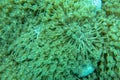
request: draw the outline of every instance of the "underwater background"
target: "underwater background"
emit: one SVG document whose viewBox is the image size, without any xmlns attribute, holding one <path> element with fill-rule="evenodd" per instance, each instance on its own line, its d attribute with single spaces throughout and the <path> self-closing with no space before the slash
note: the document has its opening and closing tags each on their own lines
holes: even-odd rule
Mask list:
<svg viewBox="0 0 120 80">
<path fill-rule="evenodd" d="M 120 80 L 120 0 L 63 0 L 0 0 L 0 80 Z"/>
</svg>

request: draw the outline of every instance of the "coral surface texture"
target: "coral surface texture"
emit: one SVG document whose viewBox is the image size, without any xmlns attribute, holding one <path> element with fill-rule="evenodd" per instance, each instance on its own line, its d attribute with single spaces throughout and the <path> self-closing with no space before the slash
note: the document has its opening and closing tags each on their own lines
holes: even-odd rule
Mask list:
<svg viewBox="0 0 120 80">
<path fill-rule="evenodd" d="M 120 0 L 0 0 L 0 80 L 120 80 Z"/>
</svg>

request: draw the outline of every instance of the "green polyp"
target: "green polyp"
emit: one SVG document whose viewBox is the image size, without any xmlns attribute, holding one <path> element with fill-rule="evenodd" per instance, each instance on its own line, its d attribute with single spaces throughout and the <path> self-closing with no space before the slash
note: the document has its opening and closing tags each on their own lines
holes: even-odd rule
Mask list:
<svg viewBox="0 0 120 80">
<path fill-rule="evenodd" d="M 109 80 L 113 79 L 118 80 L 120 79 L 120 67 L 119 69 L 120 63 L 120 34 L 120 24 L 119 15 L 120 11 L 119 0 L 61 0 L 6 0 L 0 0 L 0 80 L 77 80 L 105 80 L 105 79 Z"/>
</svg>

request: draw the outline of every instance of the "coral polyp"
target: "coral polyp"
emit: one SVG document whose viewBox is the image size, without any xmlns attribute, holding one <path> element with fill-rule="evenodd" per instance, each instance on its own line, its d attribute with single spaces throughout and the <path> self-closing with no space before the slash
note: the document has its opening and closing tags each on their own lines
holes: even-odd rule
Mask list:
<svg viewBox="0 0 120 80">
<path fill-rule="evenodd" d="M 0 80 L 113 80 L 119 80 L 120 78 L 120 47 L 120 9 L 119 0 L 0 0 L 0 58 Z"/>
</svg>

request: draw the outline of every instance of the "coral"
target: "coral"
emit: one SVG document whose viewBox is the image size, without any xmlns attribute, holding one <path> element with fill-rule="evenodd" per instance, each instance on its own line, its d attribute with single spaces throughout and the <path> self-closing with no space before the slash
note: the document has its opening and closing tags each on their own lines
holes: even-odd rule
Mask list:
<svg viewBox="0 0 120 80">
<path fill-rule="evenodd" d="M 110 79 L 118 80 L 120 77 L 120 46 L 119 41 L 120 43 L 120 30 L 119 9 L 115 8 L 118 7 L 119 0 L 113 1 L 115 0 L 108 1 L 102 0 L 102 9 L 101 6 L 101 0 L 43 0 L 8 0 L 4 1 L 0 0 L 0 23 L 1 21 L 0 28 L 0 52 L 1 50 L 0 57 L 0 80 L 23 80 L 21 79 L 30 80 L 74 80 L 78 79 L 83 80 L 112 80 Z M 92 1 L 96 1 L 92 5 Z M 112 9 L 118 9 L 116 11 Z M 97 11 L 98 7 L 100 10 Z"/>
<path fill-rule="evenodd" d="M 104 7 L 103 7 L 106 11 L 107 15 L 112 15 L 113 14 L 119 17 L 120 17 L 120 5 L 117 4 L 120 3 L 120 1 L 118 0 L 112 0 L 108 1 L 110 0 L 107 1 L 103 0 L 104 4 Z"/>
</svg>

